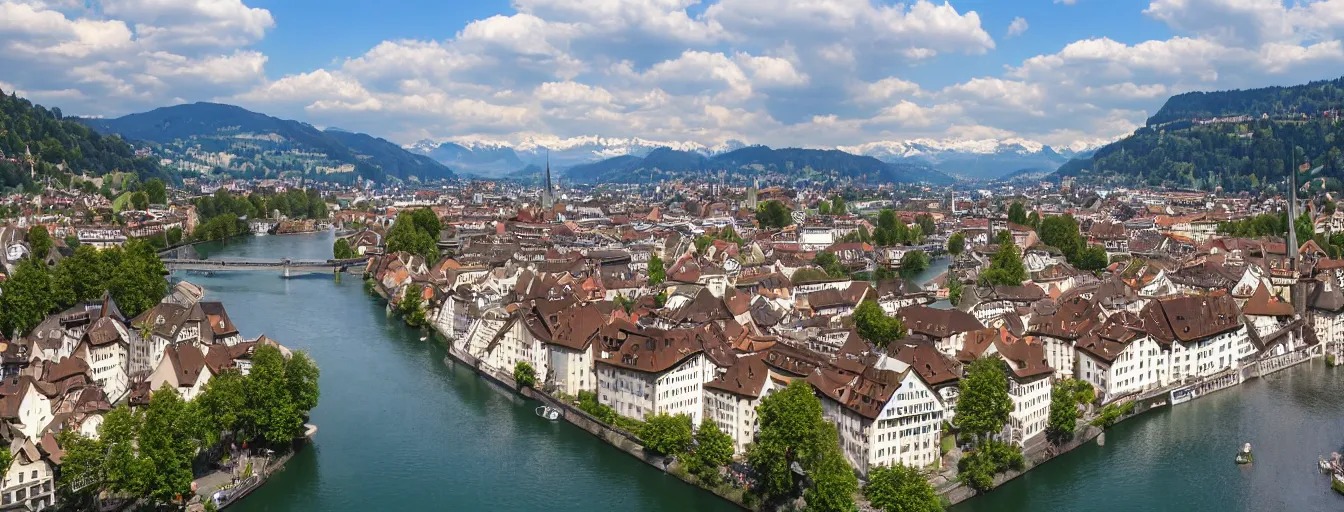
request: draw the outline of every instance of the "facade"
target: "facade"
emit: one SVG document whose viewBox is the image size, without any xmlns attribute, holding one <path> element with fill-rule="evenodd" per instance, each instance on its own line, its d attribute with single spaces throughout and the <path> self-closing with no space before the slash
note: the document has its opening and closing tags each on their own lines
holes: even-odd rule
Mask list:
<svg viewBox="0 0 1344 512">
<path fill-rule="evenodd" d="M 840 446 L 846 457 L 859 473 L 866 475 L 874 468 L 899 464 L 920 468 L 937 467 L 941 464 L 940 451 L 941 422 L 945 419 L 945 410 L 938 394 L 923 382 L 918 373 L 906 366 L 904 372 L 868 368 L 861 374 L 827 370 L 809 376 L 808 380 L 821 396 L 824 417 L 837 424 L 840 435 Z"/>
</svg>

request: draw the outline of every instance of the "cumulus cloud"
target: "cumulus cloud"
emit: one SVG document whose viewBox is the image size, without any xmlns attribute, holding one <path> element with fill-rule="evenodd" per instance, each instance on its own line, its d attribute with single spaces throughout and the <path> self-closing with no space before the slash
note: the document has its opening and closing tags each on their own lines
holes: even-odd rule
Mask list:
<svg viewBox="0 0 1344 512">
<path fill-rule="evenodd" d="M 1021 138 L 1069 148 L 1109 140 L 1134 130 L 1169 96 L 1189 91 L 1298 83 L 1335 74 L 1344 63 L 1339 31 L 1344 25 L 1344 0 L 1153 0 L 1135 9 L 1172 29 L 1172 37 L 1137 42 L 1102 36 L 1067 42 L 988 74 L 962 70 L 958 58 L 993 58 L 997 46 L 976 11 L 959 8 L 960 0 L 513 0 L 509 11 L 449 27 L 436 39 L 388 39 L 352 55 L 333 55 L 329 66 L 268 74 L 269 59 L 256 45 L 280 26 L 269 11 L 234 0 L 0 0 L 0 62 L 5 88 L 82 115 L 117 115 L 185 101 L 225 100 L 274 115 L 361 130 L 404 143 L 421 138 L 532 141 L 595 135 L 711 144 L 731 138 L 780 146 L 828 147 L 920 138 L 996 139 Z M 1017 37 L 1029 28 L 1020 16 L 1009 23 L 1003 37 Z M 915 68 L 943 69 L 935 82 Z"/>
</svg>

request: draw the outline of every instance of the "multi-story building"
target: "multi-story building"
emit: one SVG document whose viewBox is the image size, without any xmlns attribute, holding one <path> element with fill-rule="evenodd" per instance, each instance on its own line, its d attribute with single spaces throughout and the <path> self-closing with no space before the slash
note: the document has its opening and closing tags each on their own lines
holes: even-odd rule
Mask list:
<svg viewBox="0 0 1344 512">
<path fill-rule="evenodd" d="M 714 365 L 705 357 L 703 345 L 708 328 L 662 330 L 637 328 L 626 322 L 605 325 L 599 335 L 601 342 L 596 348 L 595 369 L 599 402 L 613 408 L 617 414 L 642 420 L 649 416 L 661 413 L 672 415 L 686 414 L 698 425 L 704 411 L 703 398 L 703 384 L 715 376 Z"/>
<path fill-rule="evenodd" d="M 739 357 L 727 371 L 704 384 L 704 416 L 715 422 L 719 429 L 733 438 L 734 454 L 745 454 L 746 446 L 754 441 L 756 433 L 759 429 L 759 420 L 756 409 L 761 399 L 771 394 L 780 387 L 764 360 L 764 353 Z"/>
<path fill-rule="evenodd" d="M 821 396 L 824 417 L 836 424 L 840 435 L 840 447 L 847 459 L 861 474 L 866 475 L 874 468 L 899 464 L 920 468 L 940 466 L 941 423 L 945 418 L 945 409 L 939 395 L 922 380 L 919 373 L 903 362 L 888 358 L 885 364 L 901 369 L 897 371 L 865 367 L 860 374 L 833 368 L 826 368 L 812 374 L 807 379 Z"/>
</svg>

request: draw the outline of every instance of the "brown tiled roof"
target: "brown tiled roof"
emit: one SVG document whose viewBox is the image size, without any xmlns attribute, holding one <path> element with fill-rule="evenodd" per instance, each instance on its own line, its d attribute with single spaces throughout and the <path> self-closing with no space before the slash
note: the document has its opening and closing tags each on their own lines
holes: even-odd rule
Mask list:
<svg viewBox="0 0 1344 512">
<path fill-rule="evenodd" d="M 605 351 L 607 356 L 602 358 L 600 352 L 595 359 L 600 362 L 614 366 L 647 373 L 660 373 L 670 370 L 683 361 L 704 351 L 704 338 L 710 335 L 707 328 L 662 330 L 658 329 L 630 329 L 624 326 L 612 329 L 616 322 L 611 322 L 603 329 L 599 336 L 605 336 L 604 343 L 619 343 L 619 348 Z"/>
<path fill-rule="evenodd" d="M 178 386 L 190 386 L 196 383 L 206 365 L 205 355 L 192 344 L 183 344 L 176 347 L 169 347 L 165 349 L 164 358 L 170 360 L 176 370 L 175 376 Z"/>
<path fill-rule="evenodd" d="M 957 382 L 960 377 L 960 364 L 940 352 L 928 340 L 912 339 L 904 339 L 893 342 L 887 346 L 886 350 L 888 355 L 911 366 L 928 385 L 937 387 Z"/>
<path fill-rule="evenodd" d="M 1270 316 L 1292 316 L 1294 313 L 1293 305 L 1287 302 L 1283 302 L 1272 296 L 1267 287 L 1266 288 L 1262 282 L 1257 290 L 1247 301 L 1242 308 L 1242 312 L 1247 315 Z"/>
<path fill-rule="evenodd" d="M 85 333 L 85 338 L 93 347 L 102 346 L 116 342 L 129 343 L 129 340 L 123 338 L 123 328 L 119 328 L 118 321 L 108 317 L 102 317 L 95 321 Z"/>
<path fill-rule="evenodd" d="M 985 328 L 983 324 L 971 314 L 955 309 L 938 309 L 920 305 L 905 307 L 899 311 L 905 326 L 910 332 L 922 334 L 936 338 L 944 338 L 961 333 Z"/>
<path fill-rule="evenodd" d="M 825 368 L 806 377 L 808 382 L 819 392 L 848 409 L 868 419 L 877 419 L 885 405 L 900 386 L 904 373 L 868 368 L 864 372 L 857 374 L 833 368 Z"/>
<path fill-rule="evenodd" d="M 764 354 L 755 354 L 738 357 L 734 363 L 728 367 L 726 372 L 712 380 L 703 384 L 705 388 L 718 390 L 753 399 L 760 398 L 766 380 L 769 376 L 769 367 L 764 363 Z"/>
<path fill-rule="evenodd" d="M 1189 296 L 1151 301 L 1143 310 L 1139 316 L 1143 328 L 1157 340 L 1166 344 L 1178 340 L 1184 342 L 1193 341 L 1240 329 L 1242 325 L 1239 320 L 1240 314 L 1233 298 L 1225 293 L 1213 295 Z"/>
<path fill-rule="evenodd" d="M 237 329 L 229 317 L 222 303 L 218 302 L 199 302 L 199 306 L 206 316 L 215 337 L 227 337 L 238 333 Z"/>
</svg>

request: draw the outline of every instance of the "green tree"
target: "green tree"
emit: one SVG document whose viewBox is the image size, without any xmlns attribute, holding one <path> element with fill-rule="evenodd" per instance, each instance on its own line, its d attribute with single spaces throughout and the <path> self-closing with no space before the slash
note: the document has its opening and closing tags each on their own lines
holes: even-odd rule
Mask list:
<svg viewBox="0 0 1344 512">
<path fill-rule="evenodd" d="M 863 301 L 855 310 L 853 315 L 855 327 L 860 337 L 879 347 L 885 347 L 892 342 L 902 338 L 907 334 L 901 318 L 887 316 L 875 300 L 870 298 Z"/>
<path fill-rule="evenodd" d="M 358 255 L 350 246 L 348 242 L 345 238 L 339 238 L 334 242 L 333 249 L 333 257 L 336 259 L 349 259 L 358 257 Z"/>
<path fill-rule="evenodd" d="M 154 470 L 150 472 L 148 497 L 154 502 L 168 504 L 181 497 L 190 495 L 193 477 L 192 461 L 198 449 L 201 426 L 192 404 L 185 402 L 170 384 L 165 383 L 162 388 L 152 393 L 137 441 L 141 456 L 153 465 Z"/>
<path fill-rule="evenodd" d="M 937 227 L 932 214 L 921 214 L 916 217 L 916 221 L 921 229 L 921 233 L 925 235 L 932 235 L 937 233 Z"/>
<path fill-rule="evenodd" d="M 953 306 L 957 306 L 959 303 L 963 292 L 964 286 L 962 282 L 954 276 L 949 276 L 948 285 L 948 300 Z"/>
<path fill-rule="evenodd" d="M 857 478 L 838 445 L 838 433 L 835 425 L 825 421 L 820 427 L 821 438 L 818 444 L 820 452 L 808 471 L 813 483 L 811 487 L 805 490 L 804 495 L 809 510 L 832 512 L 849 512 L 858 510 L 853 498 L 859 489 Z"/>
<path fill-rule="evenodd" d="M 1039 230 L 1041 225 L 1041 217 L 1039 213 L 1034 210 L 1028 217 L 1027 221 L 1027 225 L 1034 229 Z"/>
<path fill-rule="evenodd" d="M 167 204 L 167 192 L 166 187 L 163 181 L 157 178 L 153 178 L 145 182 L 144 189 L 149 204 L 158 204 L 160 205 Z"/>
<path fill-rule="evenodd" d="M 1014 201 L 1011 205 L 1008 211 L 1008 217 L 1010 222 L 1021 225 L 1024 225 L 1028 223 L 1028 216 L 1022 203 L 1018 201 Z"/>
<path fill-rule="evenodd" d="M 987 286 L 1002 285 L 1016 286 L 1027 280 L 1027 272 L 1019 251 L 1017 247 L 1011 243 L 1001 246 L 991 259 L 991 265 L 980 274 L 980 283 Z"/>
<path fill-rule="evenodd" d="M 824 251 L 818 253 L 812 263 L 820 267 L 832 278 L 840 278 L 847 277 L 848 274 L 844 267 L 833 253 Z"/>
<path fill-rule="evenodd" d="M 106 289 L 106 285 L 112 277 L 103 259 L 97 250 L 90 246 L 77 247 L 71 256 L 59 262 L 52 274 L 54 300 L 57 308 L 63 309 L 74 305 L 91 301 L 100 298 Z"/>
<path fill-rule="evenodd" d="M 941 512 L 943 508 L 940 500 L 934 489 L 917 469 L 901 464 L 893 466 L 881 466 L 870 471 L 868 483 L 863 488 L 864 495 L 875 508 L 888 512 Z"/>
<path fill-rule="evenodd" d="M 123 312 L 128 316 L 135 316 L 159 303 L 168 291 L 165 268 L 153 247 L 143 240 L 129 240 L 120 254 L 120 261 L 112 272 L 108 284 L 109 290 Z"/>
<path fill-rule="evenodd" d="M 423 301 L 423 288 L 418 285 L 408 285 L 398 304 L 398 310 L 407 324 L 414 328 L 419 328 L 427 324 Z"/>
<path fill-rule="evenodd" d="M 112 491 L 134 496 L 148 496 L 152 485 L 152 474 L 155 470 L 153 461 L 141 456 L 138 447 L 138 439 L 145 420 L 143 411 L 132 411 L 123 404 L 106 414 L 103 422 L 99 429 L 99 439 L 106 450 L 101 467 L 103 479 L 107 488 Z"/>
<path fill-rule="evenodd" d="M 964 234 L 961 232 L 957 232 L 948 239 L 948 252 L 955 256 L 959 256 L 964 251 L 966 242 Z"/>
<path fill-rule="evenodd" d="M 1057 383 L 1051 398 L 1051 404 L 1047 426 L 1047 436 L 1053 442 L 1058 443 L 1069 440 L 1074 435 L 1079 414 L 1074 394 L 1070 393 L 1067 387 L 1061 386 Z"/>
<path fill-rule="evenodd" d="M 301 419 L 306 421 L 309 412 L 317 406 L 320 398 L 319 380 L 320 376 L 320 370 L 306 352 L 301 350 L 295 352 L 285 361 L 285 378 L 287 391 L 294 410 Z M 303 427 L 301 420 L 297 426 L 300 433 Z"/>
<path fill-rule="evenodd" d="M 55 437 L 65 454 L 62 458 L 56 490 L 61 506 L 68 510 L 95 510 L 94 498 L 104 485 L 102 476 L 104 459 L 106 452 L 105 446 L 100 441 L 81 434 L 75 430 L 68 429 L 57 433 Z M 4 452 L 9 453 L 6 446 Z"/>
<path fill-rule="evenodd" d="M 983 438 L 1001 430 L 1014 407 L 1009 395 L 1004 362 L 996 357 L 982 357 L 971 363 L 959 385 L 960 397 L 957 406 L 956 422 L 961 431 Z"/>
<path fill-rule="evenodd" d="M 168 245 L 177 245 L 182 241 L 183 235 L 183 229 L 179 227 L 174 227 L 166 231 L 166 237 Z"/>
<path fill-rule="evenodd" d="M 717 485 L 719 481 L 719 468 L 731 462 L 734 449 L 732 437 L 720 430 L 714 421 L 706 416 L 694 435 L 695 445 L 694 452 L 688 461 L 689 465 L 689 471 L 694 474 L 702 481 L 712 485 Z"/>
<path fill-rule="evenodd" d="M 438 252 L 437 243 L 441 226 L 439 219 L 431 210 L 425 209 L 401 211 L 385 236 L 385 247 L 388 254 L 404 251 L 422 257 L 430 264 L 438 260 Z"/>
<path fill-rule="evenodd" d="M 661 413 L 646 417 L 644 424 L 639 430 L 638 435 L 648 448 L 665 455 L 678 456 L 686 452 L 690 447 L 693 439 L 692 428 L 692 422 L 690 416 L 683 414 L 673 416 L 665 413 Z"/>
<path fill-rule="evenodd" d="M 650 287 L 656 286 L 662 283 L 666 277 L 666 273 L 662 259 L 655 255 L 651 255 L 648 265 L 648 273 L 649 277 L 648 282 Z"/>
<path fill-rule="evenodd" d="M 536 374 L 535 370 L 531 364 L 525 361 L 518 361 L 515 365 L 513 372 L 513 378 L 520 387 L 531 387 L 535 386 L 536 380 Z"/>
<path fill-rule="evenodd" d="M 299 417 L 287 388 L 284 357 L 275 346 L 266 345 L 256 348 L 253 355 L 253 365 L 247 378 L 249 386 L 247 414 L 246 421 L 252 429 L 248 436 L 262 439 L 273 446 L 286 447 L 302 431 L 295 431 L 302 428 L 301 421 L 296 421 Z"/>
<path fill-rule="evenodd" d="M 755 442 L 748 446 L 747 460 L 759 476 L 758 491 L 768 499 L 777 499 L 790 495 L 798 485 L 790 465 L 796 461 L 803 465 L 805 470 L 819 457 L 823 436 L 834 431 L 822 428 L 827 424 L 822 417 L 822 408 L 810 385 L 805 380 L 797 379 L 781 390 L 762 399 L 757 408 L 760 429 Z"/>
<path fill-rule="evenodd" d="M 791 211 L 781 202 L 777 200 L 770 200 L 758 205 L 756 218 L 762 229 L 772 228 L 781 229 L 793 223 L 791 216 Z"/>
<path fill-rule="evenodd" d="M 150 203 L 149 196 L 143 191 L 141 192 L 134 192 L 130 197 L 130 201 L 133 209 L 141 211 L 148 210 Z"/>
<path fill-rule="evenodd" d="M 901 263 L 900 272 L 903 277 L 909 278 L 914 276 L 927 269 L 930 263 L 930 259 L 924 251 L 917 250 L 908 251 L 902 256 Z"/>
<path fill-rule="evenodd" d="M 1075 264 L 1080 270 L 1093 271 L 1104 269 L 1109 263 L 1109 258 L 1104 248 L 1100 246 L 1087 246 L 1078 252 L 1077 260 Z"/>
<path fill-rule="evenodd" d="M 24 260 L 19 263 L 14 273 L 0 285 L 0 329 L 6 336 L 16 334 L 25 335 L 40 323 L 56 306 L 52 293 L 52 280 L 45 267 L 40 263 L 30 260 Z"/>
<path fill-rule="evenodd" d="M 1048 216 L 1043 218 L 1039 230 L 1039 235 L 1042 243 L 1059 249 L 1069 262 L 1076 264 L 1078 254 L 1085 246 L 1085 242 L 1082 238 L 1077 221 L 1069 214 L 1058 216 Z"/>
<path fill-rule="evenodd" d="M 39 225 L 35 225 L 28 230 L 27 239 L 31 252 L 31 256 L 38 261 L 44 261 L 53 246 L 52 240 L 45 226 Z"/>
<path fill-rule="evenodd" d="M 846 201 L 843 196 L 835 196 L 831 202 L 831 213 L 834 215 L 844 215 L 848 214 Z"/>
<path fill-rule="evenodd" d="M 998 232 L 995 237 L 994 243 L 1001 246 L 1014 244 L 1014 239 L 1011 232 L 1005 229 Z"/>
<path fill-rule="evenodd" d="M 239 429 L 246 414 L 245 410 L 248 405 L 248 384 L 245 376 L 233 369 L 227 369 L 218 375 L 213 376 L 206 384 L 200 395 L 193 400 L 198 409 L 202 426 L 202 436 L 206 445 L 213 445 L 219 442 L 222 434 L 226 432 L 234 432 Z"/>
<path fill-rule="evenodd" d="M 818 211 L 820 215 L 826 216 L 831 215 L 831 203 L 825 200 L 823 200 L 818 203 Z"/>
</svg>

